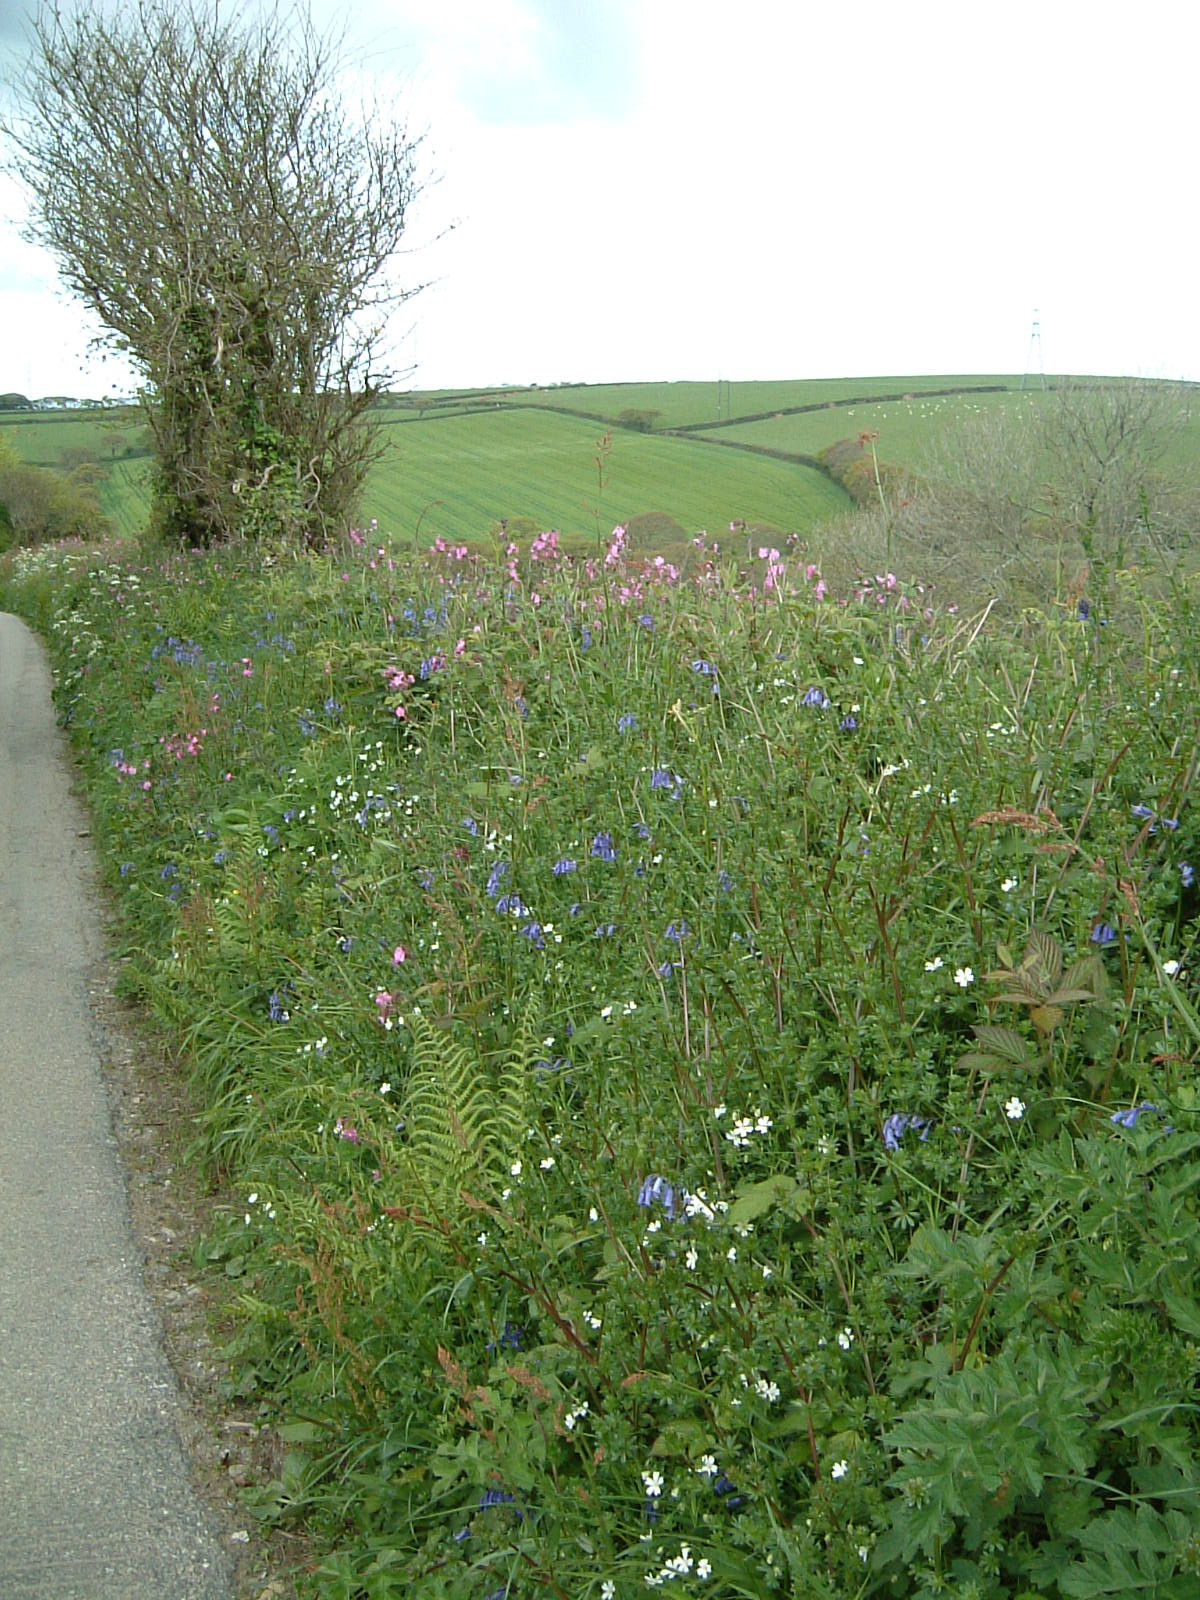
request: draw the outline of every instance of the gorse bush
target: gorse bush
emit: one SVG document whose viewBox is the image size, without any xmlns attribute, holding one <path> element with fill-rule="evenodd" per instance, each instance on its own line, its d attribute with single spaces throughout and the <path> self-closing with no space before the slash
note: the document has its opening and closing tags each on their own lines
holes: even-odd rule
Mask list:
<svg viewBox="0 0 1200 1600">
<path fill-rule="evenodd" d="M 1196 1017 L 1195 616 L 1190 589 L 1151 601 L 1120 575 L 1126 630 L 1076 599 L 1000 624 L 882 573 L 839 595 L 773 548 L 739 571 L 700 542 L 687 582 L 666 562 L 630 558 L 622 537 L 575 565 L 548 533 L 488 564 L 453 546 L 400 566 L 374 538 L 338 555 L 271 561 L 26 558 L 13 567 L 8 602 L 54 593 L 59 705 L 83 755 L 138 984 L 203 1087 L 203 1148 L 246 1197 L 208 1241 L 205 1256 L 239 1283 L 233 1381 L 277 1423 L 288 1448 L 280 1476 L 251 1495 L 263 1519 L 302 1519 L 323 1552 L 302 1582 L 324 1597 L 632 1596 L 660 1586 L 696 1596 L 1190 1596 L 1200 1582 Z"/>
</svg>

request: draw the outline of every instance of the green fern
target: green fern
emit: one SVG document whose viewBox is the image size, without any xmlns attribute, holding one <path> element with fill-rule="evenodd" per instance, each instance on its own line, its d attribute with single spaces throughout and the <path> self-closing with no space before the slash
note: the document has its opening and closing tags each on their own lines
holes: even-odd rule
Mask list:
<svg viewBox="0 0 1200 1600">
<path fill-rule="evenodd" d="M 503 1183 L 513 1162 L 526 1124 L 527 1082 L 540 1047 L 530 1007 L 517 1024 L 508 1052 L 498 1066 L 487 1063 L 417 1011 L 406 1019 L 413 1038 L 412 1068 L 402 1106 L 406 1138 L 404 1164 L 419 1191 L 436 1198 L 443 1209 L 460 1206 L 463 1187 L 480 1197 Z"/>
</svg>

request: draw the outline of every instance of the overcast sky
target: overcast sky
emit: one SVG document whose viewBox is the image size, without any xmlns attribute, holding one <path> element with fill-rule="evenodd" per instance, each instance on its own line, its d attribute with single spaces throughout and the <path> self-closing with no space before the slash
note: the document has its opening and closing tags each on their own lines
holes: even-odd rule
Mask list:
<svg viewBox="0 0 1200 1600">
<path fill-rule="evenodd" d="M 349 43 L 363 70 L 425 138 L 425 169 L 439 176 L 414 213 L 406 277 L 432 284 L 399 313 L 396 364 L 414 366 L 413 387 L 531 382 L 1025 372 L 1036 309 L 1046 371 L 1200 378 L 1200 318 L 1196 306 L 1195 105 L 1200 13 L 1193 0 L 1103 1 L 854 0 L 368 0 L 314 0 L 318 20 L 351 17 Z M 129 387 L 123 367 L 87 363 L 84 315 L 56 292 L 54 264 L 22 241 L 11 219 L 0 227 L 0 389 L 97 394 Z M 9 78 L 19 59 L 23 0 L 0 0 L 0 59 Z M 4 181 L 0 214 L 19 217 L 21 195 Z"/>
</svg>

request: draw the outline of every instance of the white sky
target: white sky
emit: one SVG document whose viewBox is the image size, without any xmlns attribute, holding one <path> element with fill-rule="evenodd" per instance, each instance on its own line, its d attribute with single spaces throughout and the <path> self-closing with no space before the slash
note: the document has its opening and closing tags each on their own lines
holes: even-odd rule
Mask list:
<svg viewBox="0 0 1200 1600">
<path fill-rule="evenodd" d="M 1046 370 L 1200 378 L 1200 318 L 1194 305 L 1199 219 L 1194 179 L 1200 10 L 1193 1 L 891 0 L 405 0 L 313 0 L 318 19 L 351 16 L 349 45 L 385 99 L 395 96 L 411 130 L 427 129 L 426 166 L 441 175 L 417 207 L 403 277 L 433 283 L 398 314 L 396 361 L 419 387 L 530 382 L 1024 372 L 1037 308 Z M 56 294 L 54 265 L 0 225 L 0 386 L 36 394 L 125 392 L 129 380 L 117 362 L 87 365 L 84 315 Z M 27 0 L 0 0 L 0 66 L 16 62 L 15 15 Z M 15 216 L 21 197 L 5 179 L 0 211 Z"/>
</svg>

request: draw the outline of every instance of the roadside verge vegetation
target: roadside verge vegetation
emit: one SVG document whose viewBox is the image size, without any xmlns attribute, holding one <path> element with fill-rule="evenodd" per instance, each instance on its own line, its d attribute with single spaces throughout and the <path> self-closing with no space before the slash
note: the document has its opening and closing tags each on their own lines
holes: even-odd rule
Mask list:
<svg viewBox="0 0 1200 1600">
<path fill-rule="evenodd" d="M 79 751 L 135 988 L 194 1075 L 203 1106 L 198 1149 L 242 1198 L 215 1221 L 201 1257 L 237 1293 L 231 1381 L 288 1443 L 280 1475 L 248 1491 L 264 1522 L 303 1525 L 323 1552 L 300 1584 L 324 1597 L 634 1596 L 662 1586 L 695 1596 L 1188 1596 L 1200 1578 L 1196 912 L 1197 637 L 1194 584 L 1177 574 L 1151 590 L 1127 570 L 1004 613 L 882 569 L 836 586 L 794 549 L 758 548 L 738 567 L 700 537 L 685 569 L 631 555 L 618 529 L 589 562 L 566 560 L 551 532 L 486 561 L 440 541 L 424 559 L 397 558 L 373 532 L 327 554 L 42 549 L 9 557 L 0 597 L 42 624 L 56 658 L 58 707 Z"/>
</svg>

